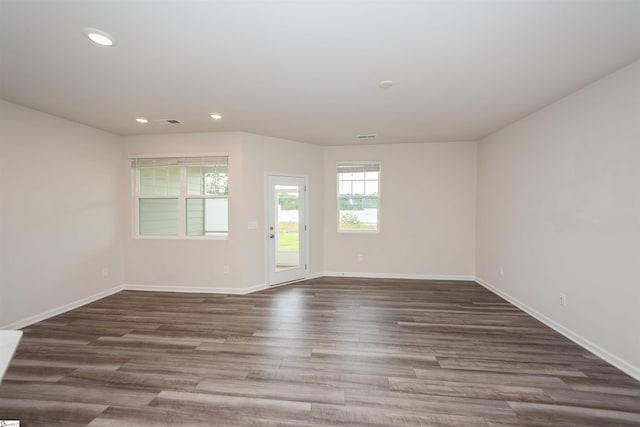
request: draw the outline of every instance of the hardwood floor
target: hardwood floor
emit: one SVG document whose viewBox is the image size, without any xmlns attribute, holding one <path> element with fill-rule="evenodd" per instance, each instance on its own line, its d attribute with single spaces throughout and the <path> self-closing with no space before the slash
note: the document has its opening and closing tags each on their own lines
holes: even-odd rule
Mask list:
<svg viewBox="0 0 640 427">
<path fill-rule="evenodd" d="M 473 282 L 322 278 L 242 296 L 124 291 L 24 329 L 25 335 L 0 387 L 0 419 L 20 419 L 23 426 L 239 426 L 309 426 L 332 425 L 369 426 L 585 426 L 640 425 L 640 383 L 616 369 Z"/>
</svg>

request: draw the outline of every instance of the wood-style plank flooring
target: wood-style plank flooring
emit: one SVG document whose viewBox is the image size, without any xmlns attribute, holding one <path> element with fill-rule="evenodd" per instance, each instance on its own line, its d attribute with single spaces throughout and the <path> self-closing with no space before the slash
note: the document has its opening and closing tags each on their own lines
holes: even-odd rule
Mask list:
<svg viewBox="0 0 640 427">
<path fill-rule="evenodd" d="M 361 426 L 585 426 L 640 425 L 640 383 L 565 338 L 474 282 L 321 278 L 243 296 L 125 291 L 26 328 L 24 337 L 0 388 L 0 419 L 19 419 L 23 426 L 311 426 L 338 425 Z"/>
</svg>

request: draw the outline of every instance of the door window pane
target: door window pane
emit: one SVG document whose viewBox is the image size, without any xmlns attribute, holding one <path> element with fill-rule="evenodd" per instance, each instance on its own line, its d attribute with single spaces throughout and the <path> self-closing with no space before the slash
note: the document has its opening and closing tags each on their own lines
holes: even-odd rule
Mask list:
<svg viewBox="0 0 640 427">
<path fill-rule="evenodd" d="M 299 220 L 299 187 L 288 185 L 275 185 L 275 193 L 277 198 L 276 239 L 276 270 L 281 270 L 296 267 L 300 264 L 299 243 L 300 239 Z"/>
</svg>

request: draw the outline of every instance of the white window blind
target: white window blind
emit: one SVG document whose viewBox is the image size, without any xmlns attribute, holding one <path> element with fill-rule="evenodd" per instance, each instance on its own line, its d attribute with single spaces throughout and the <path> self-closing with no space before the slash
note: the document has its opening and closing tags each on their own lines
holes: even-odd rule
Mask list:
<svg viewBox="0 0 640 427">
<path fill-rule="evenodd" d="M 150 157 L 132 158 L 131 163 L 132 168 L 157 167 L 161 167 L 174 166 L 178 167 L 185 166 L 203 166 L 228 165 L 228 156 L 206 156 L 204 157 L 177 157 L 155 158 Z"/>
<path fill-rule="evenodd" d="M 337 165 L 338 173 L 353 173 L 376 172 L 380 171 L 380 162 L 359 162 L 357 163 L 338 163 Z"/>
</svg>

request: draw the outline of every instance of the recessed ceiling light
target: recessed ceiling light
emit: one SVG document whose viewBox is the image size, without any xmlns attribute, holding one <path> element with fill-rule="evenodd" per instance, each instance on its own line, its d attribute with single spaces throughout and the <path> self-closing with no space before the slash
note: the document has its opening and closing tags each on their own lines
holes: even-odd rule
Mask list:
<svg viewBox="0 0 640 427">
<path fill-rule="evenodd" d="M 389 80 L 384 80 L 380 82 L 379 83 L 378 85 L 380 88 L 387 89 L 393 86 L 393 81 Z"/>
<path fill-rule="evenodd" d="M 139 123 L 144 124 L 148 123 L 148 119 L 141 117 L 139 117 L 134 120 Z"/>
<path fill-rule="evenodd" d="M 108 47 L 112 47 L 116 45 L 115 39 L 107 33 L 101 30 L 93 28 L 84 28 L 83 33 L 93 42 L 99 45 Z"/>
<path fill-rule="evenodd" d="M 221 115 L 216 113 L 212 113 L 211 115 L 210 113 L 210 117 L 215 120 L 219 120 L 223 118 L 222 117 Z"/>
</svg>

